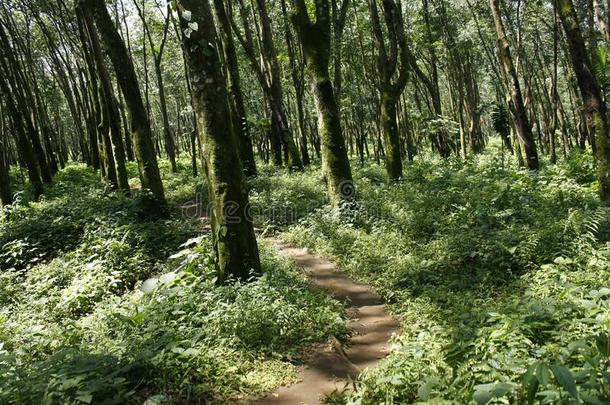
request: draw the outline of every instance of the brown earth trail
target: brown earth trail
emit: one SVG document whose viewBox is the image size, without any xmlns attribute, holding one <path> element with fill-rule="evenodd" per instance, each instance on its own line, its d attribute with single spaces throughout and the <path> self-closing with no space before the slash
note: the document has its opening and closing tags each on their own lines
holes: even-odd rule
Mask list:
<svg viewBox="0 0 610 405">
<path fill-rule="evenodd" d="M 250 405 L 314 405 L 323 404 L 325 396 L 335 391 L 342 392 L 367 368 L 372 368 L 390 352 L 390 340 L 393 334 L 399 332 L 399 324 L 386 312 L 383 299 L 371 290 L 370 286 L 355 282 L 332 262 L 311 253 L 305 248 L 296 248 L 285 242 L 270 236 L 263 239 L 273 245 L 281 255 L 290 259 L 302 270 L 312 284 L 324 290 L 337 300 L 344 302 L 347 306 L 348 321 L 347 326 L 351 334 L 347 342 L 343 345 L 336 339 L 329 344 L 317 346 L 311 351 L 303 365 L 299 367 L 299 382 L 288 386 L 281 387 L 263 397 L 250 401 Z M 192 218 L 200 217 L 206 223 L 209 219 L 206 211 L 200 204 L 192 203 L 181 206 L 182 215 Z"/>
<path fill-rule="evenodd" d="M 324 347 L 317 347 L 299 371 L 300 382 L 286 387 L 282 387 L 262 398 L 252 402 L 253 405 L 311 405 L 322 404 L 325 396 L 335 391 L 343 391 L 351 380 L 355 380 L 364 369 L 373 367 L 390 352 L 390 337 L 399 330 L 398 323 L 386 313 L 383 299 L 371 290 L 369 286 L 357 283 L 352 280 L 334 264 L 322 258 L 311 254 L 305 249 L 295 248 L 284 242 L 273 238 L 267 238 L 278 250 L 281 255 L 288 257 L 304 270 L 305 274 L 313 284 L 325 290 L 336 299 L 348 303 L 348 327 L 352 334 L 344 348 L 338 341 Z"/>
</svg>

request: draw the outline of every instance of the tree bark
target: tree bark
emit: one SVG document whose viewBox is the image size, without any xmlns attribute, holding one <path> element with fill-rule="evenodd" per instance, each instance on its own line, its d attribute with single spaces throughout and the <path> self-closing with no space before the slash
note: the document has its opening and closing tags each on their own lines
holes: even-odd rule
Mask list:
<svg viewBox="0 0 610 405">
<path fill-rule="evenodd" d="M 355 198 L 355 190 L 352 178 L 351 170 L 341 126 L 339 113 L 328 68 L 330 56 L 331 34 L 330 5 L 328 0 L 317 1 L 315 5 L 315 24 L 310 19 L 306 5 L 304 0 L 295 0 L 293 4 L 292 19 L 304 50 L 305 57 L 312 78 L 313 90 L 315 96 L 323 155 L 324 173 L 327 178 L 329 194 L 332 204 L 338 206 Z"/>
<path fill-rule="evenodd" d="M 143 189 L 150 190 L 153 197 L 149 202 L 149 213 L 162 216 L 168 216 L 167 205 L 155 153 L 149 118 L 142 100 L 135 70 L 124 43 L 114 25 L 106 7 L 104 0 L 79 0 L 84 2 L 88 9 L 93 13 L 95 22 L 106 50 L 111 60 L 129 112 L 134 149 L 138 162 Z"/>
<path fill-rule="evenodd" d="M 12 204 L 13 200 L 10 181 L 9 170 L 9 163 L 7 158 L 8 146 L 6 140 L 0 137 L 0 203 L 4 206 Z M 0 136 L 4 137 L 1 132 Z"/>
<path fill-rule="evenodd" d="M 96 32 L 90 15 L 84 15 L 89 40 L 97 69 L 98 77 L 98 81 L 100 88 L 100 99 L 103 105 L 102 109 L 104 116 L 104 120 L 108 128 L 109 137 L 106 141 L 105 147 L 110 149 L 107 151 L 109 164 L 115 172 L 116 180 L 116 186 L 121 190 L 128 193 L 130 189 L 126 167 L 126 162 L 125 153 L 120 124 L 121 119 L 109 74 L 106 68 L 97 32 Z"/>
<path fill-rule="evenodd" d="M 497 44 L 507 86 L 511 98 L 517 134 L 524 149 L 527 161 L 527 167 L 531 170 L 537 170 L 539 166 L 537 150 L 534 140 L 531 126 L 528 119 L 517 74 L 510 51 L 510 47 L 505 32 L 498 0 L 490 0 L 490 6 L 494 19 L 497 36 Z"/>
<path fill-rule="evenodd" d="M 190 34 L 183 37 L 189 69 L 194 107 L 197 116 L 199 137 L 204 150 L 206 174 L 211 205 L 213 242 L 219 281 L 223 281 L 233 277 L 246 281 L 251 275 L 260 275 L 261 269 L 258 248 L 252 222 L 248 215 L 249 204 L 245 179 L 238 153 L 236 136 L 232 124 L 228 96 L 218 53 L 215 44 L 216 36 L 211 7 L 207 0 L 178 0 L 178 7 L 182 30 L 191 30 Z"/>
<path fill-rule="evenodd" d="M 386 170 L 390 181 L 398 181 L 402 176 L 402 157 L 400 137 L 397 118 L 397 105 L 399 98 L 407 83 L 409 59 L 400 4 L 392 0 L 381 0 L 387 36 L 387 46 L 384 37 L 377 6 L 377 0 L 370 0 L 369 6 L 370 10 L 374 42 L 377 50 L 377 68 L 379 80 L 378 86 L 381 100 L 381 125 L 386 155 Z"/>
<path fill-rule="evenodd" d="M 583 101 L 591 133 L 595 134 L 597 166 L 597 174 L 599 185 L 599 194 L 602 201 L 606 204 L 610 204 L 610 143 L 608 137 L 607 107 L 603 99 L 598 81 L 592 71 L 592 66 L 586 48 L 572 0 L 555 0 L 556 8 L 564 30 L 571 60 Z"/>
<path fill-rule="evenodd" d="M 153 55 L 155 75 L 159 93 L 159 103 L 163 125 L 163 131 L 165 150 L 170 162 L 171 170 L 173 173 L 177 172 L 176 155 L 175 141 L 170 127 L 168 110 L 164 84 L 162 60 L 168 34 L 171 15 L 171 9 L 169 3 L 167 4 L 165 20 L 163 24 L 163 37 L 158 47 L 155 46 L 150 29 L 144 14 L 145 1 L 140 8 L 137 0 L 134 3 L 141 21 Z"/>
<path fill-rule="evenodd" d="M 240 155 L 246 176 L 256 176 L 257 172 L 251 136 L 247 119 L 245 105 L 242 92 L 237 55 L 230 22 L 223 0 L 214 0 L 214 10 L 220 26 L 220 37 L 227 66 L 229 91 L 232 110 L 233 126 L 239 136 L 238 139 Z"/>
</svg>

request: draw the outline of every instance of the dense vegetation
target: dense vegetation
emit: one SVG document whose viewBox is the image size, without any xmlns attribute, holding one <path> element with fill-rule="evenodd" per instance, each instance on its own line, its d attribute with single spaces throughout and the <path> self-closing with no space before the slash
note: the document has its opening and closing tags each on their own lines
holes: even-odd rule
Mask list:
<svg viewBox="0 0 610 405">
<path fill-rule="evenodd" d="M 401 326 L 389 355 L 338 392 L 317 392 L 330 404 L 472 403 L 609 404 L 610 400 L 610 133 L 607 105 L 610 89 L 610 3 L 597 0 L 173 0 L 5 0 L 0 3 L 0 404 L 144 403 L 248 403 L 302 377 L 301 368 L 325 349 L 350 362 L 344 348 L 355 341 L 356 306 L 314 286 L 311 272 L 297 268 L 268 237 L 279 238 L 333 260 L 351 278 L 377 291 Z"/>
<path fill-rule="evenodd" d="M 441 398 L 459 403 L 486 403 L 498 397 L 509 398 L 512 403 L 605 403 L 608 399 L 609 320 L 610 310 L 608 230 L 608 210 L 598 204 L 589 176 L 582 171 L 589 160 L 586 156 L 575 156 L 565 164 L 543 168 L 536 177 L 524 170 L 515 170 L 510 161 L 506 167 L 497 164 L 497 154 L 487 153 L 470 162 L 438 162 L 421 160 L 410 166 L 403 185 L 384 185 L 381 167 L 371 167 L 358 171 L 360 208 L 349 221 L 340 220 L 328 209 L 318 210 L 284 235 L 287 240 L 313 248 L 324 255 L 335 258 L 350 274 L 375 286 L 391 304 L 392 311 L 402 320 L 403 332 L 395 341 L 397 347 L 379 368 L 366 373 L 349 403 L 409 403 Z"/>
<path fill-rule="evenodd" d="M 263 258 L 264 277 L 244 285 L 236 281 L 216 288 L 209 238 L 200 234 L 205 231 L 197 219 L 185 219 L 178 209 L 171 219 L 153 220 L 144 218 L 141 204 L 108 189 L 89 167 L 71 164 L 56 176 L 54 185 L 42 202 L 32 202 L 27 195 L 3 212 L 0 234 L 4 242 L 1 250 L 3 270 L 0 276 L 0 403 L 59 403 L 142 402 L 146 399 L 188 402 L 231 401 L 259 393 L 295 379 L 294 362 L 303 346 L 335 335 L 340 337 L 345 333 L 341 305 L 319 292 L 311 291 L 303 279 L 287 262 L 266 249 Z M 170 202 L 186 184 L 181 176 L 168 174 L 165 184 L 173 184 L 175 193 L 169 193 Z M 197 180 L 188 176 L 190 195 L 197 189 Z"/>
</svg>

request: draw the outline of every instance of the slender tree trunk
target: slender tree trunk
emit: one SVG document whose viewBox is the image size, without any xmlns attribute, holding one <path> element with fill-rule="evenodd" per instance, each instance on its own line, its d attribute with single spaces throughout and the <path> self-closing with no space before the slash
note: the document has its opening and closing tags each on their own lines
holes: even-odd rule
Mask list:
<svg viewBox="0 0 610 405">
<path fill-rule="evenodd" d="M 602 96 L 599 84 L 592 70 L 592 66 L 586 48 L 572 0 L 556 0 L 556 8 L 562 23 L 568 45 L 570 57 L 584 103 L 586 113 L 589 123 L 589 127 L 595 136 L 598 180 L 599 184 L 599 192 L 602 202 L 610 205 L 610 147 L 607 116 L 607 108 Z"/>
<path fill-rule="evenodd" d="M 170 125 L 165 90 L 161 60 L 156 57 L 155 63 L 154 63 L 159 95 L 160 108 L 162 117 L 165 149 L 167 155 L 169 159 L 172 173 L 176 173 L 177 171 L 176 155 L 175 144 Z"/>
<path fill-rule="evenodd" d="M 7 159 L 8 146 L 6 140 L 3 139 L 3 134 L 0 133 L 1 138 L 0 141 L 0 202 L 3 206 L 12 204 L 13 198 L 10 181 L 9 170 L 9 163 Z"/>
<path fill-rule="evenodd" d="M 230 116 L 229 100 L 217 50 L 214 45 L 216 34 L 210 5 L 207 0 L 178 0 L 182 28 L 187 29 L 190 23 L 198 23 L 198 30 L 183 38 L 188 61 L 194 106 L 198 121 L 199 139 L 204 146 L 206 174 L 212 213 L 212 232 L 214 249 L 220 282 L 232 277 L 246 281 L 251 275 L 258 275 L 261 271 L 258 248 L 252 222 L 248 215 L 248 195 L 237 147 L 237 140 Z M 184 10 L 190 11 L 190 19 L 185 18 Z"/>
<path fill-rule="evenodd" d="M 386 170 L 391 181 L 398 181 L 402 176 L 402 157 L 400 137 L 397 118 L 397 105 L 400 95 L 407 83 L 409 58 L 409 52 L 404 34 L 404 26 L 400 6 L 395 0 L 381 0 L 388 41 L 387 47 L 382 29 L 376 0 L 371 0 L 369 5 L 370 9 L 373 34 L 375 45 L 377 49 L 377 71 L 379 78 L 379 88 L 381 103 L 381 125 L 386 154 Z M 394 79 L 395 74 L 398 78 Z"/>
<path fill-rule="evenodd" d="M 126 48 L 110 17 L 103 0 L 80 0 L 85 2 L 89 10 L 93 12 L 94 18 L 101 37 L 115 70 L 118 82 L 124 95 L 131 122 L 132 137 L 134 144 L 134 150 L 138 161 L 143 188 L 150 191 L 153 197 L 150 201 L 150 213 L 163 216 L 167 215 L 167 205 L 155 153 L 149 118 L 142 100 L 137 79 L 133 65 Z"/>
<path fill-rule="evenodd" d="M 287 159 L 286 163 L 289 169 L 294 170 L 301 170 L 303 167 L 299 152 L 293 139 L 284 105 L 283 90 L 282 86 L 278 61 L 272 34 L 271 24 L 265 0 L 255 0 L 260 17 L 261 35 L 261 51 L 268 75 L 269 93 L 270 97 L 271 109 L 277 128 L 280 132 L 281 139 Z"/>
<path fill-rule="evenodd" d="M 238 139 L 240 155 L 246 176 L 256 176 L 257 172 L 251 136 L 247 119 L 245 105 L 241 88 L 241 82 L 237 55 L 230 22 L 226 11 L 224 2 L 221 0 L 214 0 L 214 10 L 220 26 L 220 36 L 222 43 L 227 66 L 229 91 L 232 110 L 233 126 L 238 135 Z"/>
<path fill-rule="evenodd" d="M 13 129 L 15 132 L 15 139 L 19 154 L 26 167 L 28 174 L 28 178 L 30 182 L 35 199 L 36 198 L 43 194 L 43 185 L 32 147 L 25 133 L 20 117 L 21 115 L 17 107 L 11 97 L 6 97 L 6 104 L 9 115 L 12 117 Z M 0 93 L 9 94 L 9 88 L 3 78 L 0 78 Z"/>
<path fill-rule="evenodd" d="M 106 131 L 110 137 L 105 139 L 105 146 L 108 150 L 107 151 L 109 167 L 115 172 L 116 180 L 116 186 L 125 192 L 129 192 L 130 189 L 127 175 L 125 153 L 120 124 L 121 119 L 109 74 L 106 68 L 98 36 L 95 30 L 91 16 L 85 14 L 85 19 L 90 43 L 98 74 L 98 82 L 100 86 L 100 97 L 104 119 L 109 131 Z"/>
<path fill-rule="evenodd" d="M 305 83 L 304 76 L 304 63 L 302 63 L 302 53 L 299 51 L 299 60 L 297 60 L 297 51 L 295 48 L 293 35 L 290 27 L 286 3 L 286 0 L 281 0 L 281 6 L 284 19 L 284 30 L 291 70 L 292 81 L 295 91 L 295 99 L 299 132 L 299 137 L 302 160 L 304 166 L 310 165 L 311 161 L 309 154 L 307 143 L 307 134 L 305 121 L 304 104 Z"/>
<path fill-rule="evenodd" d="M 330 198 L 334 205 L 340 206 L 342 202 L 354 200 L 355 196 L 355 190 L 352 178 L 351 170 L 341 126 L 339 112 L 334 93 L 329 71 L 331 25 L 330 18 L 330 5 L 328 0 L 321 0 L 317 2 L 315 8 L 316 22 L 312 23 L 309 17 L 305 0 L 296 0 L 293 4 L 293 21 L 303 47 L 308 67 L 312 77 L 313 91 L 316 101 L 325 175 L 327 179 Z"/>
<path fill-rule="evenodd" d="M 517 134 L 526 154 L 527 166 L 530 170 L 537 170 L 539 166 L 538 157 L 531 126 L 528 119 L 517 74 L 511 54 L 508 40 L 505 33 L 503 22 L 498 0 L 490 0 L 490 6 L 493 14 L 497 36 L 497 44 L 507 85 L 511 98 Z"/>
</svg>

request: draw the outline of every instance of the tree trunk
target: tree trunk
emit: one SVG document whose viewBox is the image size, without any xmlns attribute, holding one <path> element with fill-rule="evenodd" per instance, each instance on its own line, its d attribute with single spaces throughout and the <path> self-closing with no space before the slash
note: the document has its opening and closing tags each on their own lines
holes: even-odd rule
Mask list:
<svg viewBox="0 0 610 405">
<path fill-rule="evenodd" d="M 230 21 L 227 14 L 223 0 L 214 0 L 214 10 L 220 26 L 220 37 L 223 45 L 223 49 L 228 71 L 228 81 L 230 98 L 232 110 L 233 126 L 238 136 L 240 156 L 243 164 L 244 172 L 246 176 L 256 176 L 257 172 L 251 136 L 247 119 L 245 105 L 241 88 L 241 82 L 238 61 Z"/>
<path fill-rule="evenodd" d="M 295 99 L 299 132 L 299 137 L 302 161 L 304 166 L 310 165 L 311 161 L 309 154 L 307 143 L 307 134 L 305 121 L 304 104 L 305 83 L 304 76 L 304 63 L 302 63 L 302 53 L 299 51 L 299 60 L 297 60 L 297 53 L 294 44 L 293 36 L 290 28 L 286 4 L 286 0 L 281 0 L 281 6 L 284 19 L 284 30 L 291 70 L 292 81 L 295 91 Z"/>
<path fill-rule="evenodd" d="M 219 277 L 221 282 L 233 277 L 246 281 L 251 275 L 260 274 L 261 269 L 257 244 L 252 222 L 248 215 L 249 201 L 242 168 L 238 153 L 236 136 L 232 124 L 225 80 L 222 73 L 218 52 L 214 45 L 216 35 L 211 8 L 207 0 L 178 0 L 181 27 L 186 29 L 195 22 L 199 28 L 183 38 L 189 67 L 194 107 L 198 121 L 199 139 L 204 147 L 206 175 L 211 206 L 213 243 Z M 190 11 L 189 19 L 185 18 L 184 10 Z"/>
<path fill-rule="evenodd" d="M 506 82 L 511 98 L 516 130 L 520 141 L 525 151 L 527 162 L 527 167 L 531 170 L 537 170 L 539 166 L 537 151 L 533 136 L 532 129 L 529 122 L 523 99 L 519 82 L 511 54 L 508 40 L 506 36 L 499 5 L 498 0 L 490 0 L 490 6 L 493 14 L 497 36 L 497 44 Z"/>
<path fill-rule="evenodd" d="M 381 125 L 386 154 L 386 168 L 388 176 L 391 181 L 398 181 L 402 176 L 402 157 L 397 117 L 397 105 L 400 95 L 407 83 L 409 58 L 409 52 L 404 34 L 404 27 L 400 6 L 393 0 L 382 0 L 382 5 L 388 45 L 386 45 L 378 11 L 376 0 L 371 0 L 369 5 L 370 9 L 373 35 L 378 54 L 377 59 L 377 71 L 379 78 L 379 88 L 381 103 Z M 396 73 L 398 77 L 394 79 Z"/>
<path fill-rule="evenodd" d="M 3 206 L 12 204 L 13 200 L 13 197 L 11 189 L 9 171 L 9 163 L 6 158 L 8 150 L 7 143 L 4 139 L 0 139 L 0 202 Z M 2 136 L 1 132 L 0 136 Z"/>
<path fill-rule="evenodd" d="M 327 178 L 330 199 L 335 206 L 339 206 L 344 202 L 353 200 L 355 196 L 355 190 L 352 178 L 351 170 L 341 126 L 339 113 L 328 68 L 330 56 L 330 41 L 331 29 L 329 0 L 319 0 L 315 5 L 316 22 L 312 23 L 308 14 L 307 7 L 304 0 L 296 0 L 293 4 L 293 21 L 303 47 L 308 67 L 312 76 L 314 96 L 315 95 L 323 157 L 324 173 Z"/>
<path fill-rule="evenodd" d="M 25 133 L 20 116 L 21 115 L 11 97 L 10 96 L 5 99 L 8 112 L 12 118 L 13 128 L 15 132 L 15 139 L 19 155 L 21 159 L 25 164 L 28 173 L 28 177 L 35 198 L 41 197 L 39 196 L 43 194 L 43 185 L 32 147 Z M 9 89 L 4 79 L 0 78 L 0 91 L 5 94 L 10 94 Z"/>
<path fill-rule="evenodd" d="M 93 13 L 98 30 L 115 70 L 118 82 L 122 90 L 129 113 L 134 149 L 138 162 L 143 189 L 150 190 L 153 197 L 149 202 L 150 213 L 162 216 L 167 216 L 167 205 L 155 153 L 149 118 L 142 100 L 138 83 L 133 64 L 130 58 L 126 48 L 109 15 L 104 0 L 82 0 Z"/>
<path fill-rule="evenodd" d="M 85 19 L 88 35 L 96 65 L 98 74 L 98 82 L 100 86 L 100 98 L 105 122 L 108 127 L 109 138 L 105 139 L 106 143 L 105 147 L 110 149 L 107 152 L 109 165 L 115 173 L 116 179 L 116 186 L 125 192 L 130 190 L 126 165 L 125 153 L 120 124 L 121 120 L 110 77 L 105 65 L 103 56 L 97 33 L 94 28 L 91 16 L 85 14 Z"/>
<path fill-rule="evenodd" d="M 599 84 L 592 70 L 592 66 L 586 48 L 572 0 L 556 0 L 556 8 L 562 23 L 568 45 L 571 60 L 583 101 L 591 133 L 595 134 L 597 166 L 600 199 L 606 204 L 610 204 L 610 145 L 608 137 L 607 109 L 601 93 Z"/>
<path fill-rule="evenodd" d="M 162 116 L 165 149 L 169 159 L 172 173 L 176 173 L 177 169 L 175 143 L 170 126 L 168 110 L 162 71 L 161 60 L 156 60 L 154 64 L 159 94 L 160 107 Z"/>
</svg>

